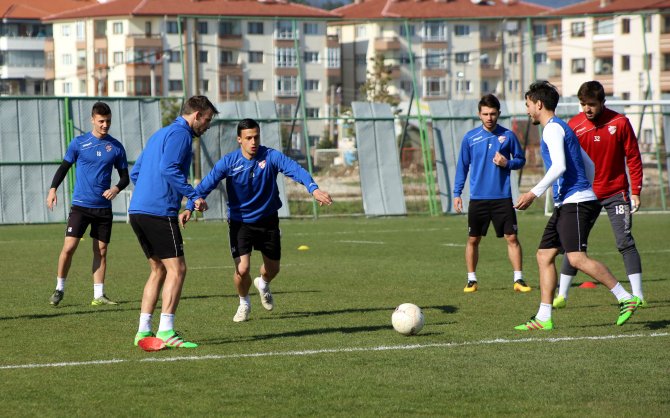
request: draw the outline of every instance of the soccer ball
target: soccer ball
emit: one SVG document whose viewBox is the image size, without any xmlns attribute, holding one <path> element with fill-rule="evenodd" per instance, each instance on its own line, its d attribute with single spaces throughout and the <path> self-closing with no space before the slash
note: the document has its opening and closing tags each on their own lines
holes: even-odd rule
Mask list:
<svg viewBox="0 0 670 418">
<path fill-rule="evenodd" d="M 394 329 L 399 333 L 405 335 L 414 335 L 420 332 L 424 325 L 424 316 L 421 309 L 418 306 L 411 303 L 403 303 L 396 308 L 392 315 L 392 324 Z"/>
</svg>

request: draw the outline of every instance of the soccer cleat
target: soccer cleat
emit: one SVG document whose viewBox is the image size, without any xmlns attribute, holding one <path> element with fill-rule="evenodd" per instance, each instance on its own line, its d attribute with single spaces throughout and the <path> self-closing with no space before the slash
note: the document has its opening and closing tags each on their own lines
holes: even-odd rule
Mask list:
<svg viewBox="0 0 670 418">
<path fill-rule="evenodd" d="M 553 330 L 553 323 L 551 319 L 549 319 L 546 321 L 541 321 L 537 319 L 533 316 L 529 321 L 523 324 L 514 327 L 515 330 L 527 331 L 538 330 Z"/>
<path fill-rule="evenodd" d="M 139 341 L 144 338 L 149 337 L 154 337 L 155 335 L 150 331 L 146 332 L 137 332 L 137 333 L 134 340 L 134 346 L 138 346 Z"/>
<path fill-rule="evenodd" d="M 49 303 L 54 306 L 58 306 L 58 304 L 62 301 L 64 294 L 64 292 L 56 289 L 49 299 Z"/>
<path fill-rule="evenodd" d="M 198 344 L 191 342 L 185 341 L 178 333 L 173 330 L 166 331 L 159 331 L 156 336 L 164 341 L 167 348 L 194 348 L 198 347 Z"/>
<path fill-rule="evenodd" d="M 104 294 L 101 297 L 94 299 L 91 303 L 92 306 L 111 305 L 118 305 L 118 303 L 113 301 L 109 299 Z"/>
<path fill-rule="evenodd" d="M 478 289 L 478 285 L 477 281 L 468 281 L 466 287 L 462 290 L 466 293 L 472 293 L 477 291 Z"/>
<path fill-rule="evenodd" d="M 249 318 L 249 314 L 251 309 L 250 305 L 244 304 L 240 304 L 238 307 L 237 311 L 233 319 L 234 322 L 243 322 L 248 320 Z"/>
<path fill-rule="evenodd" d="M 254 285 L 259 292 L 260 300 L 261 298 L 261 303 L 264 308 L 269 311 L 273 310 L 274 307 L 273 302 L 273 297 L 270 291 L 269 284 L 266 283 L 265 291 L 261 291 L 259 284 L 259 281 L 263 279 L 260 277 L 254 278 Z"/>
<path fill-rule="evenodd" d="M 529 292 L 533 289 L 525 283 L 523 279 L 519 279 L 514 282 L 514 286 L 513 287 L 515 292 L 522 292 L 524 293 Z"/>
<path fill-rule="evenodd" d="M 558 296 L 556 297 L 555 297 L 552 304 L 554 309 L 560 309 L 565 308 L 567 304 L 567 300 L 562 296 Z"/>
<path fill-rule="evenodd" d="M 620 301 L 619 305 L 620 307 L 620 314 L 615 324 L 619 326 L 624 324 L 633 314 L 637 308 L 641 306 L 642 302 L 639 297 L 633 296 L 633 298 L 625 300 Z"/>
</svg>

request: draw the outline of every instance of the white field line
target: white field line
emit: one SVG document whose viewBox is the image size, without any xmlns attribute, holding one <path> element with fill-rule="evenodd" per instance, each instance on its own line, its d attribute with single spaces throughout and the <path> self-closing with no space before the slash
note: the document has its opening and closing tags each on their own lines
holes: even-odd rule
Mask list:
<svg viewBox="0 0 670 418">
<path fill-rule="evenodd" d="M 670 336 L 669 332 L 662 333 L 613 335 L 572 337 L 538 338 L 504 339 L 497 339 L 463 342 L 418 344 L 387 346 L 365 347 L 357 347 L 279 352 L 264 352 L 243 354 L 189 356 L 179 356 L 167 358 L 149 358 L 138 360 L 117 359 L 70 362 L 25 364 L 0 366 L 0 370 L 69 367 L 139 362 L 154 362 L 195 361 L 269 357 L 294 357 L 327 354 L 386 351 L 409 350 L 437 348 L 450 348 L 468 346 L 522 343 L 554 343 L 591 340 L 595 341 L 604 340 L 612 340 L 628 338 L 650 338 Z"/>
</svg>

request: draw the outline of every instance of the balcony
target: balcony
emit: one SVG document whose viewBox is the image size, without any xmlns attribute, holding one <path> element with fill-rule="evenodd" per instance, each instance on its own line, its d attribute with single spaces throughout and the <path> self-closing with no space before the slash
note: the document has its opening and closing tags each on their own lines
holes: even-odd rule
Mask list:
<svg viewBox="0 0 670 418">
<path fill-rule="evenodd" d="M 502 68 L 490 63 L 480 63 L 480 78 L 503 78 L 503 72 Z"/>
<path fill-rule="evenodd" d="M 283 76 L 288 76 L 297 77 L 299 73 L 298 69 L 296 68 L 275 67 L 274 71 L 274 75 L 282 77 Z"/>
<path fill-rule="evenodd" d="M 670 91 L 670 69 L 663 69 L 660 74 L 660 90 L 663 91 Z"/>
<path fill-rule="evenodd" d="M 660 34 L 659 39 L 660 52 L 665 53 L 666 53 L 670 52 L 670 33 L 664 33 Z"/>
<path fill-rule="evenodd" d="M 234 65 L 223 65 L 219 67 L 219 72 L 218 70 L 219 75 L 224 76 L 238 76 L 242 77 L 243 75 L 243 69 L 241 65 L 237 64 L 232 64 Z"/>
<path fill-rule="evenodd" d="M 227 35 L 223 36 L 219 36 L 217 43 L 219 48 L 223 49 L 238 50 L 243 49 L 244 45 L 244 40 L 241 35 Z"/>
<path fill-rule="evenodd" d="M 391 51 L 395 51 L 401 49 L 401 43 L 397 37 L 379 37 L 374 39 L 374 46 L 375 50 L 380 52 Z"/>
<path fill-rule="evenodd" d="M 35 37 L 16 37 L 2 36 L 0 39 L 0 50 L 6 51 L 11 50 L 20 50 L 39 51 L 45 49 L 45 43 L 47 39 L 51 39 L 53 45 L 53 38 Z"/>
<path fill-rule="evenodd" d="M 502 36 L 495 34 L 490 35 L 482 35 L 480 38 L 480 50 L 487 50 L 494 49 L 499 50 L 502 46 Z"/>
<path fill-rule="evenodd" d="M 327 35 L 326 46 L 328 48 L 338 48 L 340 47 L 339 36 L 337 35 Z"/>
<path fill-rule="evenodd" d="M 595 57 L 611 57 L 613 54 L 613 40 L 607 41 L 593 41 L 593 52 Z"/>
<path fill-rule="evenodd" d="M 562 47 L 560 43 L 552 43 L 548 45 L 547 50 L 547 57 L 552 60 L 560 60 L 562 57 Z"/>
<path fill-rule="evenodd" d="M 128 35 L 125 42 L 126 49 L 131 48 L 149 48 L 161 50 L 163 49 L 162 38 L 158 35 L 148 37 L 143 34 Z"/>
</svg>

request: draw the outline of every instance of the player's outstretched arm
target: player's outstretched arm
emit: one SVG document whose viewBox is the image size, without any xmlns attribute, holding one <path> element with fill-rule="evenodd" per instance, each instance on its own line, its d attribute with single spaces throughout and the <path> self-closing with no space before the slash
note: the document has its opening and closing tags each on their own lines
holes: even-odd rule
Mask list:
<svg viewBox="0 0 670 418">
<path fill-rule="evenodd" d="M 313 197 L 316 199 L 320 206 L 327 205 L 331 205 L 333 201 L 332 200 L 331 196 L 326 192 L 321 190 L 322 189 L 315 189 L 312 193 Z"/>
</svg>

